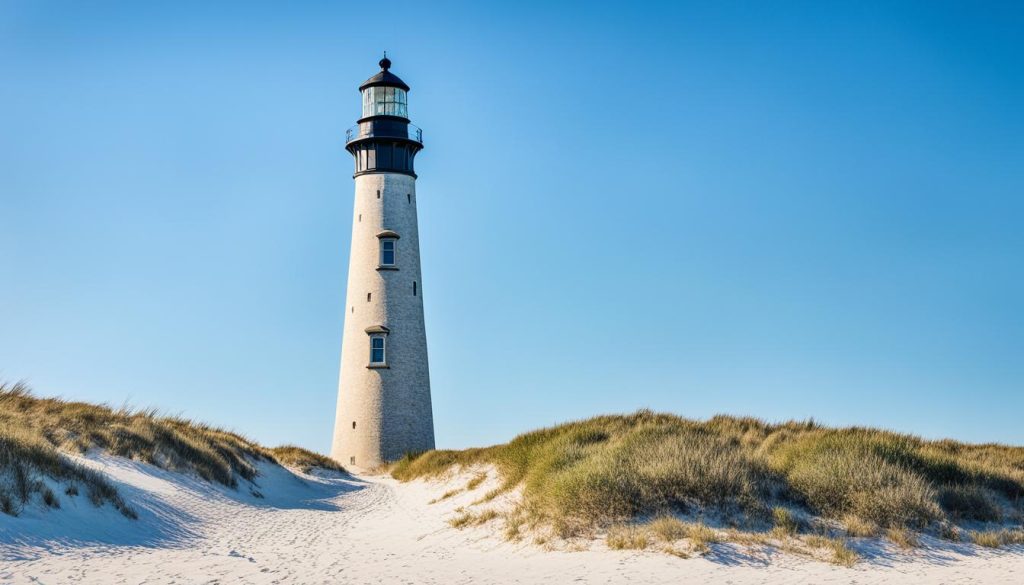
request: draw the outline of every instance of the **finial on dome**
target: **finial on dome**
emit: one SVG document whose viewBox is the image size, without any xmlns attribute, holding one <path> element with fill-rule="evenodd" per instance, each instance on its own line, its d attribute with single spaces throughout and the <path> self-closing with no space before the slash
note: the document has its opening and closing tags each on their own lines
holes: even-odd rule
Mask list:
<svg viewBox="0 0 1024 585">
<path fill-rule="evenodd" d="M 384 51 L 384 57 L 379 61 L 379 65 L 383 71 L 387 71 L 391 65 L 391 61 L 387 58 L 386 51 Z"/>
</svg>

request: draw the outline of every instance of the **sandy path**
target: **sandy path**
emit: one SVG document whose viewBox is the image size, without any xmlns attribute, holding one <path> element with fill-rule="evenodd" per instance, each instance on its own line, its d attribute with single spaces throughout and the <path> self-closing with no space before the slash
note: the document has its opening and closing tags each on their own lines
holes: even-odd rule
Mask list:
<svg viewBox="0 0 1024 585">
<path fill-rule="evenodd" d="M 964 546 L 902 554 L 887 551 L 847 569 L 785 555 L 754 555 L 721 544 L 706 558 L 680 559 L 663 554 L 609 551 L 551 552 L 532 545 L 507 543 L 492 534 L 493 528 L 450 529 L 445 522 L 455 507 L 478 497 L 470 493 L 432 505 L 427 502 L 448 487 L 420 483 L 398 484 L 387 478 L 317 478 L 307 481 L 268 466 L 259 482 L 265 498 L 253 497 L 247 489 L 225 490 L 139 464 L 101 458 L 90 463 L 111 470 L 140 511 L 140 520 L 132 522 L 93 507 L 81 498 L 64 497 L 62 511 L 27 510 L 18 518 L 0 518 L 0 583 L 439 583 L 723 583 L 741 585 L 764 583 L 811 584 L 1024 583 L 1024 549 L 996 552 Z"/>
</svg>

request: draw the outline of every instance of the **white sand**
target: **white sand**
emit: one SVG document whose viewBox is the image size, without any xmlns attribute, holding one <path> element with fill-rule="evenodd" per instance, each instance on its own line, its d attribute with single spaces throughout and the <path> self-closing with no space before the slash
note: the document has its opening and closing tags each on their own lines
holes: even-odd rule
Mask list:
<svg viewBox="0 0 1024 585">
<path fill-rule="evenodd" d="M 469 504 L 487 490 L 487 485 L 434 504 L 427 504 L 452 486 L 465 486 L 466 476 L 451 479 L 447 484 L 417 482 L 401 485 L 388 478 L 302 478 L 274 466 L 264 466 L 258 482 L 265 499 L 253 497 L 246 486 L 235 492 L 143 464 L 105 457 L 87 461 L 112 473 L 141 515 L 137 521 L 126 520 L 108 506 L 97 510 L 83 497 L 61 496 L 63 508 L 57 512 L 30 507 L 17 519 L 0 514 L 0 583 L 439 583 L 715 583 L 896 584 L 951 583 L 1024 584 L 1024 547 L 995 551 L 928 540 L 926 548 L 904 554 L 877 544 L 861 546 L 867 557 L 851 569 L 777 552 L 753 552 L 731 545 L 717 545 L 703 558 L 680 559 L 662 553 L 609 551 L 598 541 L 582 552 L 548 551 L 529 543 L 511 544 L 496 535 L 502 521 L 458 531 L 446 525 L 457 506 Z"/>
</svg>

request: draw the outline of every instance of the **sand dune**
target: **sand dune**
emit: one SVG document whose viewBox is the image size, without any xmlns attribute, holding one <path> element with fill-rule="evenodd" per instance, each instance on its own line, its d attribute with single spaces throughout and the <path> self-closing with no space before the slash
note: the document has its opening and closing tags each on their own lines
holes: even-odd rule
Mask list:
<svg viewBox="0 0 1024 585">
<path fill-rule="evenodd" d="M 27 509 L 19 518 L 0 516 L 0 583 L 569 583 L 681 583 L 726 582 L 738 585 L 761 583 L 1024 583 L 1024 548 L 992 551 L 965 544 L 932 543 L 908 554 L 886 549 L 861 551 L 866 558 L 851 569 L 777 552 L 753 551 L 726 544 L 715 545 L 705 557 L 681 559 L 660 553 L 610 551 L 598 539 L 577 551 L 547 550 L 530 542 L 510 543 L 498 536 L 496 522 L 456 531 L 447 524 L 457 508 L 474 502 L 486 485 L 430 504 L 453 486 L 465 486 L 467 477 L 453 477 L 447 481 L 398 483 L 388 477 L 356 477 L 340 474 L 304 476 L 265 463 L 255 486 L 232 490 L 139 463 L 104 456 L 81 460 L 110 474 L 139 512 L 139 520 L 128 520 L 109 507 L 95 508 L 82 497 L 64 497 L 62 510 Z"/>
</svg>

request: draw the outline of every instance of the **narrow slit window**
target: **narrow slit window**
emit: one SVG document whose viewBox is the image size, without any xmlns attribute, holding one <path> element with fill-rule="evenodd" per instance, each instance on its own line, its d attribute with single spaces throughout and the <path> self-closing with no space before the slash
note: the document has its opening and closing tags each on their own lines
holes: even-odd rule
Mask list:
<svg viewBox="0 0 1024 585">
<path fill-rule="evenodd" d="M 356 458 L 353 456 L 351 456 L 350 459 L 350 463 L 351 465 L 355 465 Z"/>
<path fill-rule="evenodd" d="M 380 199 L 381 197 L 381 191 L 379 190 L 377 190 L 377 198 Z"/>
<path fill-rule="evenodd" d="M 411 193 L 407 193 L 407 199 L 410 204 L 411 202 Z"/>
<path fill-rule="evenodd" d="M 380 265 L 384 266 L 395 266 L 395 239 L 381 239 L 380 243 L 381 249 Z"/>
<path fill-rule="evenodd" d="M 371 364 L 385 364 L 385 338 L 382 336 L 373 336 L 371 339 L 371 351 L 370 360 Z"/>
<path fill-rule="evenodd" d="M 355 429 L 356 427 L 356 421 L 353 421 L 352 424 L 352 429 Z"/>
<path fill-rule="evenodd" d="M 412 286 L 414 296 L 418 295 L 417 294 L 417 282 L 415 281 L 413 281 L 413 288 Z"/>
<path fill-rule="evenodd" d="M 359 214 L 358 217 L 358 221 L 361 222 L 361 214 Z"/>
<path fill-rule="evenodd" d="M 370 302 L 372 297 L 372 293 L 368 292 L 367 295 L 367 302 Z"/>
</svg>

